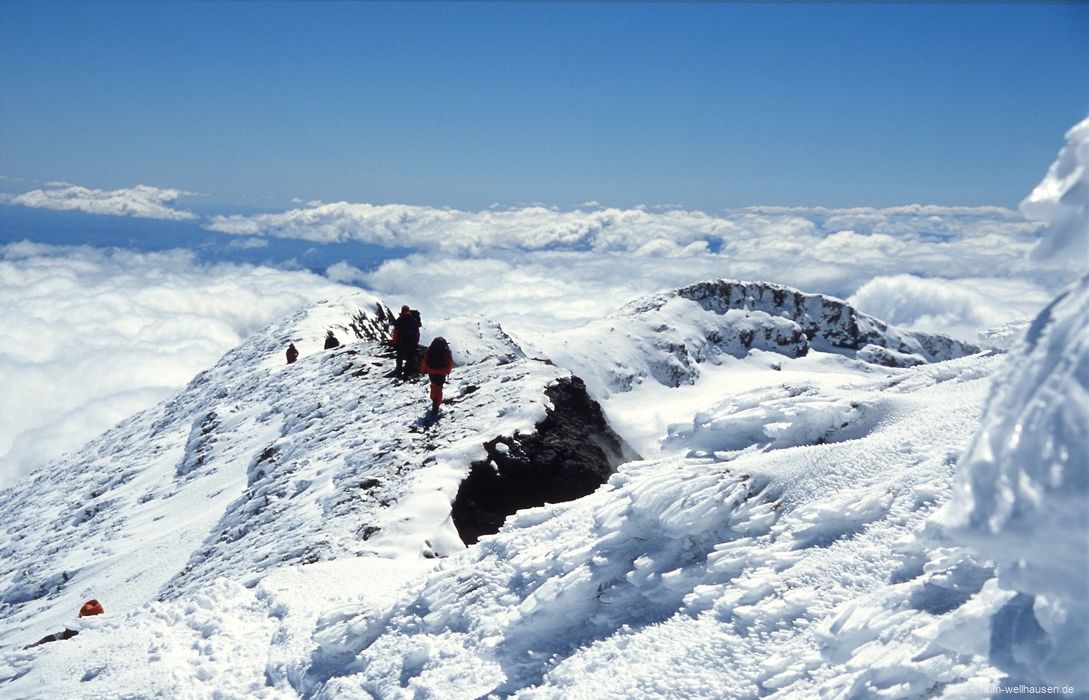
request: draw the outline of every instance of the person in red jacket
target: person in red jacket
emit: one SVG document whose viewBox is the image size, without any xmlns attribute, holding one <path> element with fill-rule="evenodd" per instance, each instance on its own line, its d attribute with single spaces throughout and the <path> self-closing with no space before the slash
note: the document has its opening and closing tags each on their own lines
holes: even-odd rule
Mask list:
<svg viewBox="0 0 1089 700">
<path fill-rule="evenodd" d="M 437 414 L 443 398 L 443 385 L 454 365 L 451 352 L 446 339 L 437 336 L 431 343 L 424 355 L 420 368 L 421 373 L 429 375 L 430 387 L 429 393 L 432 403 L 431 414 Z"/>
<path fill-rule="evenodd" d="M 298 356 L 298 352 L 293 343 L 289 343 L 286 353 L 287 364 L 293 363 L 297 360 Z"/>
</svg>

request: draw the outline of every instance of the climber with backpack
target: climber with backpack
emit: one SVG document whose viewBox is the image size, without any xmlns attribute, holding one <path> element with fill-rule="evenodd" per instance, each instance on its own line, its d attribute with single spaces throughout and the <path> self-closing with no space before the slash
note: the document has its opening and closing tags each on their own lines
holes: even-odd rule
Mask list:
<svg viewBox="0 0 1089 700">
<path fill-rule="evenodd" d="M 396 354 L 396 364 L 394 376 L 405 379 L 416 371 L 416 359 L 420 336 L 421 321 L 419 311 L 411 309 L 405 304 L 401 309 L 400 314 L 393 324 L 392 341 Z"/>
<path fill-rule="evenodd" d="M 441 337 L 435 337 L 427 349 L 420 367 L 420 372 L 428 375 L 430 384 L 429 392 L 432 403 L 431 415 L 436 415 L 443 400 L 443 385 L 454 365 L 451 352 L 447 341 Z"/>
</svg>

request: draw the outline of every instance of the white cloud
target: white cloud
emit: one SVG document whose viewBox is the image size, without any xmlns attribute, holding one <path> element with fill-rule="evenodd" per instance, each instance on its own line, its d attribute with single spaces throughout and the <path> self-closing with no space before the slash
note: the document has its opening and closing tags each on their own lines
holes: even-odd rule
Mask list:
<svg viewBox="0 0 1089 700">
<path fill-rule="evenodd" d="M 948 280 L 898 274 L 905 262 L 900 258 L 872 256 L 865 266 L 817 260 L 820 251 L 779 250 L 744 258 L 698 250 L 687 256 L 676 246 L 649 243 L 644 255 L 562 251 L 512 252 L 501 256 L 454 258 L 431 252 L 388 262 L 373 271 L 346 278 L 372 289 L 393 304 L 407 303 L 424 310 L 425 319 L 457 314 L 481 314 L 495 319 L 526 341 L 536 332 L 571 327 L 607 314 L 638 296 L 719 277 L 776 282 L 847 299 L 858 290 L 854 299 L 865 311 L 903 326 L 946 333 L 972 341 L 983 329 L 1034 313 L 1050 296 L 1047 280 L 983 276 L 956 277 L 957 260 L 935 267 L 953 273 Z"/>
<path fill-rule="evenodd" d="M 1041 288 L 1024 281 L 1004 279 L 967 279 L 957 280 L 922 278 L 909 275 L 894 275 L 874 278 L 860 287 L 848 300 L 862 311 L 894 324 L 926 331 L 946 333 L 971 340 L 981 331 L 1021 318 L 1030 317 L 1050 299 L 1049 294 Z"/>
<path fill-rule="evenodd" d="M 346 262 L 341 261 L 327 268 L 324 275 L 335 282 L 347 284 L 357 284 L 365 280 L 365 275 L 362 271 Z"/>
<path fill-rule="evenodd" d="M 184 195 L 195 194 L 178 189 L 165 189 L 143 185 L 115 190 L 100 190 L 55 181 L 46 183 L 45 187 L 11 197 L 7 203 L 30 207 L 58 210 L 71 210 L 100 215 L 123 216 L 168 220 L 192 220 L 198 217 L 190 211 L 172 208 L 171 204 Z"/>
<path fill-rule="evenodd" d="M 533 243 L 522 248 L 491 249 L 484 242 L 500 237 L 478 231 L 469 248 L 480 248 L 475 256 L 441 248 L 383 264 L 378 270 L 351 278 L 382 294 L 427 310 L 429 316 L 477 312 L 500 320 L 513 332 L 531 336 L 537 331 L 570 326 L 609 313 L 636 296 L 716 277 L 775 282 L 844 298 L 853 296 L 868 311 L 902 325 L 972 340 L 984 329 L 1034 313 L 1057 287 L 1069 281 L 1078 270 L 1041 271 L 1026 258 L 1042 228 L 1012 211 L 999 208 L 952 208 L 914 206 L 891 209 L 810 209 L 752 208 L 717 217 L 682 210 L 656 214 L 633 210 L 559 214 L 524 210 L 505 213 L 509 240 Z M 498 224 L 486 218 L 456 212 L 449 221 L 433 221 L 432 235 L 441 230 L 447 240 L 456 240 L 455 231 L 467 230 L 469 217 L 479 226 Z M 543 241 L 578 241 L 577 250 L 541 250 Z M 535 220 L 537 238 L 523 235 Z"/>
<path fill-rule="evenodd" d="M 322 243 L 354 241 L 440 252 L 446 255 L 487 257 L 517 251 L 558 251 L 631 252 L 640 255 L 689 256 L 703 249 L 716 252 L 733 270 L 771 271 L 809 283 L 826 281 L 830 270 L 852 269 L 849 276 L 865 281 L 875 276 L 898 273 L 943 277 L 986 277 L 1016 275 L 1029 268 L 1024 256 L 1037 242 L 1043 225 L 1028 221 L 1018 212 L 996 207 L 945 207 L 914 205 L 882 209 L 866 208 L 843 209 L 759 207 L 729 211 L 719 215 L 683 210 L 648 211 L 644 208 L 561 211 L 539 207 L 474 212 L 403 205 L 377 205 L 341 202 L 296 208 L 281 213 L 212 217 L 208 229 L 241 235 L 298 238 Z"/>
<path fill-rule="evenodd" d="M 114 423 L 165 398 L 253 331 L 315 299 L 342 294 L 346 289 L 314 274 L 240 265 L 200 265 L 190 253 L 179 251 L 147 254 L 128 251 L 46 246 L 22 243 L 0 247 L 0 322 L 5 338 L 0 355 L 0 484 L 34 465 L 80 445 Z"/>
<path fill-rule="evenodd" d="M 234 240 L 229 244 L 229 248 L 241 250 L 263 249 L 269 246 L 268 240 L 260 237 L 247 237 Z"/>
</svg>

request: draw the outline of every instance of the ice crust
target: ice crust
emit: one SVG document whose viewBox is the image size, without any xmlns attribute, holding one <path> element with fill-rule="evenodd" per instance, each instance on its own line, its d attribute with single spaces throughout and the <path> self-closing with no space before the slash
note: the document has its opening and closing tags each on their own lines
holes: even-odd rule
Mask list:
<svg viewBox="0 0 1089 700">
<path fill-rule="evenodd" d="M 1042 311 L 1009 358 L 1009 365 L 997 380 L 979 431 L 964 459 L 954 498 L 945 514 L 952 536 L 997 563 L 999 586 L 1023 595 L 1029 606 L 1025 614 L 1036 619 L 1040 632 L 1026 625 L 1012 629 L 1000 610 L 992 620 L 992 629 L 1004 631 L 1014 649 L 1002 665 L 1012 673 L 1045 684 L 1089 688 L 1089 530 L 1089 277 L 1084 278 Z"/>
</svg>

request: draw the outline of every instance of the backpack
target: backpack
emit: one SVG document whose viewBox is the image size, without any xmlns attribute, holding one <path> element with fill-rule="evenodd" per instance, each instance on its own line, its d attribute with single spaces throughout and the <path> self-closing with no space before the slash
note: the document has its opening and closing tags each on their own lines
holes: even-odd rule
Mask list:
<svg viewBox="0 0 1089 700">
<path fill-rule="evenodd" d="M 448 365 L 449 347 L 444 338 L 438 337 L 433 340 L 426 352 L 426 362 L 429 367 L 436 369 L 446 368 Z"/>
</svg>

